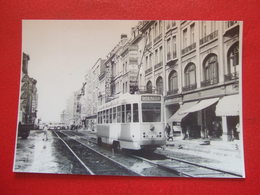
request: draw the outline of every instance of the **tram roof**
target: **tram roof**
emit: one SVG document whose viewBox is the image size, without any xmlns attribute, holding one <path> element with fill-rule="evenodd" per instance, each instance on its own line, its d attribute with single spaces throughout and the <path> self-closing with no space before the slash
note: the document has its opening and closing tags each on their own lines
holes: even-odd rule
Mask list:
<svg viewBox="0 0 260 195">
<path fill-rule="evenodd" d="M 133 94 L 125 93 L 127 94 L 122 94 L 120 95 L 116 98 L 112 100 L 111 101 L 99 106 L 98 109 L 99 110 L 105 109 L 120 105 L 121 104 L 125 104 L 130 103 L 128 104 L 135 103 L 139 103 L 141 101 L 141 97 L 144 96 L 162 96 L 158 94 Z"/>
</svg>

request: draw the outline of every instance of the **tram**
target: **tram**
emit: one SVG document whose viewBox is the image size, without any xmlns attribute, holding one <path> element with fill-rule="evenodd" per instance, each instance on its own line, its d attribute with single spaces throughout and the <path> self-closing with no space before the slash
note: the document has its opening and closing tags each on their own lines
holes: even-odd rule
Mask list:
<svg viewBox="0 0 260 195">
<path fill-rule="evenodd" d="M 125 149 L 136 150 L 153 150 L 160 146 L 165 145 L 166 139 L 164 131 L 163 114 L 162 96 L 153 94 L 124 94 L 113 100 L 98 107 L 97 141 L 100 146 L 103 142 L 104 143 L 112 145 L 115 150 Z"/>
</svg>

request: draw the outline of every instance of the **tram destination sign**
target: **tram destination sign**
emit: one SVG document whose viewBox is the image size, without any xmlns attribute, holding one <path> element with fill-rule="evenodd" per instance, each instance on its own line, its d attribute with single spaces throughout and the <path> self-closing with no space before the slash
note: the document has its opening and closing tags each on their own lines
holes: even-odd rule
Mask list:
<svg viewBox="0 0 260 195">
<path fill-rule="evenodd" d="M 161 96 L 142 96 L 141 99 L 143 101 L 161 101 Z"/>
</svg>

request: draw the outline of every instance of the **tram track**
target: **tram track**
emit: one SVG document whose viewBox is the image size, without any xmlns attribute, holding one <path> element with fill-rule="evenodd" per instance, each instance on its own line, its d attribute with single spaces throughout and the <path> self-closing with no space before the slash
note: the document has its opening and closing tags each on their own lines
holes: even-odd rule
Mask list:
<svg viewBox="0 0 260 195">
<path fill-rule="evenodd" d="M 136 154 L 135 152 L 127 153 L 129 152 L 125 152 L 121 154 L 125 156 L 125 157 L 129 157 L 137 159 L 144 162 L 148 163 L 154 167 L 166 171 L 170 174 L 170 173 L 183 177 L 201 177 L 208 178 L 206 177 L 229 178 L 242 178 L 242 175 L 237 174 L 222 170 L 196 163 L 183 159 L 182 159 L 175 157 L 162 154 L 154 153 L 150 153 L 146 158 L 147 154 L 142 153 Z M 79 139 L 83 139 L 93 144 L 98 144 L 92 139 L 83 138 L 79 132 L 73 132 L 69 131 L 71 132 L 66 132 L 70 136 L 75 136 L 79 138 Z M 158 156 L 154 157 L 152 157 L 156 155 Z"/>
<path fill-rule="evenodd" d="M 144 157 L 140 155 L 136 155 L 130 154 L 134 157 L 147 162 L 156 166 L 158 166 L 158 168 L 164 169 L 175 173 L 182 177 L 203 177 L 208 178 L 206 177 L 229 178 L 242 178 L 242 175 L 225 171 L 207 166 L 201 165 L 196 163 L 173 157 L 167 156 L 165 156 L 166 158 L 162 160 L 151 160 Z"/>
<path fill-rule="evenodd" d="M 61 139 L 64 144 L 71 152 L 75 157 L 82 165 L 90 175 L 115 175 L 136 176 L 143 176 L 129 169 L 122 164 L 119 163 L 110 158 L 91 148 L 85 144 L 75 139 L 63 132 L 59 131 L 54 131 L 54 132 L 60 140 Z"/>
</svg>

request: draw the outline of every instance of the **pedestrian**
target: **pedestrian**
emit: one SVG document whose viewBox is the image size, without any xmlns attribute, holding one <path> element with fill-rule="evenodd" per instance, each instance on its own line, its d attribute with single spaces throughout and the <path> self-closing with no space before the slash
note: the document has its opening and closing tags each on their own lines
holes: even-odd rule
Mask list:
<svg viewBox="0 0 260 195">
<path fill-rule="evenodd" d="M 48 139 L 48 134 L 47 136 L 48 132 L 48 125 L 45 125 L 45 127 L 43 129 L 45 140 L 43 137 L 43 142 L 44 140 L 47 141 Z"/>
<path fill-rule="evenodd" d="M 167 122 L 165 129 L 165 130 L 167 134 L 167 140 L 170 140 L 170 138 L 173 139 L 170 137 L 171 129 L 168 123 Z"/>
<path fill-rule="evenodd" d="M 239 140 L 240 126 L 239 122 L 238 124 L 237 122 L 236 129 L 235 139 Z"/>
<path fill-rule="evenodd" d="M 187 127 L 187 123 L 184 118 L 181 122 L 181 127 L 183 136 L 183 140 L 184 140 L 188 138 Z"/>
</svg>

